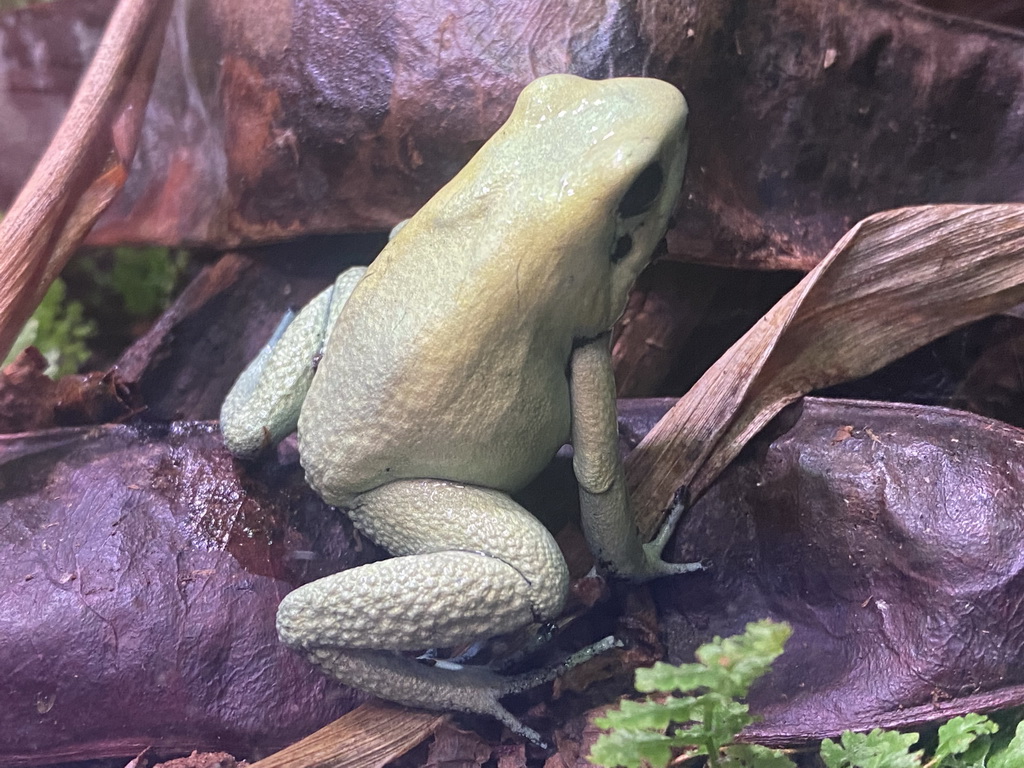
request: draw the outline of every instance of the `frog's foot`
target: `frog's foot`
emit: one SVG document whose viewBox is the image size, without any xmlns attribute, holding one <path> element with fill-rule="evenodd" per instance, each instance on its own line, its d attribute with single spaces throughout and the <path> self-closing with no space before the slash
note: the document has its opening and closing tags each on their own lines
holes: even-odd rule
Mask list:
<svg viewBox="0 0 1024 768">
<path fill-rule="evenodd" d="M 677 497 L 673 504 L 670 513 L 654 538 L 643 546 L 647 569 L 637 580 L 644 580 L 687 573 L 704 569 L 705 565 L 701 562 L 679 563 L 668 562 L 662 559 L 662 553 L 683 514 L 688 507 L 683 500 Z"/>
<path fill-rule="evenodd" d="M 558 677 L 575 667 L 593 658 L 614 648 L 623 646 L 622 642 L 612 636 L 608 636 L 577 651 L 555 664 L 504 678 L 503 696 L 528 690 Z"/>
<path fill-rule="evenodd" d="M 490 716 L 507 726 L 512 731 L 541 746 L 547 746 L 540 734 L 520 721 L 499 702 L 506 695 L 524 692 L 549 681 L 595 656 L 621 644 L 613 638 L 608 637 L 573 654 L 557 664 L 517 675 L 503 676 L 485 667 L 464 666 L 448 663 L 430 666 L 390 652 L 359 649 L 315 648 L 306 649 L 306 657 L 330 676 L 391 701 L 413 707 L 434 710 L 450 710 Z"/>
<path fill-rule="evenodd" d="M 318 648 L 305 650 L 307 658 L 329 675 L 344 683 L 397 703 L 418 708 L 443 711 L 457 711 L 491 716 L 504 724 L 511 730 L 537 743 L 544 743 L 539 734 L 521 722 L 499 703 L 500 698 L 512 691 L 507 690 L 511 681 L 519 682 L 517 678 L 506 679 L 485 667 L 468 666 L 452 668 L 448 666 L 430 666 L 390 652 L 361 649 Z M 513 691 L 525 690 L 529 686 L 517 685 Z"/>
</svg>

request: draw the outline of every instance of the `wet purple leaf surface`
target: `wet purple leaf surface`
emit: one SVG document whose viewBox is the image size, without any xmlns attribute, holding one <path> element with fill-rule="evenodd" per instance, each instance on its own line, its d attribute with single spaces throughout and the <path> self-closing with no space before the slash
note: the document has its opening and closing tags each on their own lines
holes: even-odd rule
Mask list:
<svg viewBox="0 0 1024 768">
<path fill-rule="evenodd" d="M 760 436 L 695 507 L 676 535 L 678 559 L 706 558 L 712 566 L 689 581 L 665 582 L 654 586 L 672 659 L 683 660 L 710 637 L 738 632 L 747 621 L 767 617 L 790 622 L 796 631 L 770 676 L 752 692 L 751 704 L 765 719 L 746 730 L 750 737 L 782 744 L 817 739 L 849 729 L 904 727 L 974 711 L 1020 705 L 1024 696 L 1024 430 L 971 414 L 935 407 L 806 398 L 802 407 L 780 415 L 775 438 Z"/>
<path fill-rule="evenodd" d="M 375 551 L 369 544 L 357 552 L 349 526 L 301 485 L 301 473 L 294 464 L 274 470 L 275 490 L 248 475 L 222 448 L 216 431 L 206 423 L 170 428 L 96 427 L 0 437 L 0 714 L 0 763 L 9 766 L 135 754 L 147 745 L 159 749 L 222 749 L 249 756 L 284 745 L 349 710 L 359 695 L 329 682 L 278 643 L 273 623 L 277 603 L 294 583 L 368 559 Z"/>
<path fill-rule="evenodd" d="M 59 430 L 0 438 L 0 701 L 0 763 L 18 766 L 135 753 L 146 745 L 169 751 L 220 749 L 254 756 L 299 737 L 352 707 L 359 695 L 327 682 L 277 643 L 272 622 L 278 601 L 293 585 L 378 555 L 339 515 L 306 491 L 289 442 L 274 459 L 245 467 L 227 456 L 209 423 L 171 427 L 105 427 Z M 942 408 L 808 398 L 778 418 L 692 509 L 675 538 L 674 559 L 707 561 L 707 572 L 660 581 L 653 586 L 670 660 L 688 660 L 695 646 L 766 616 L 793 623 L 795 635 L 770 677 L 753 692 L 752 705 L 766 719 L 747 730 L 748 737 L 780 744 L 809 741 L 850 728 L 921 725 L 961 713 L 1024 704 L 1024 482 L 1024 431 L 988 419 Z M 634 444 L 671 401 L 622 401 L 623 445 Z M 527 496 L 554 510 L 572 505 L 573 488 L 557 470 Z"/>
</svg>

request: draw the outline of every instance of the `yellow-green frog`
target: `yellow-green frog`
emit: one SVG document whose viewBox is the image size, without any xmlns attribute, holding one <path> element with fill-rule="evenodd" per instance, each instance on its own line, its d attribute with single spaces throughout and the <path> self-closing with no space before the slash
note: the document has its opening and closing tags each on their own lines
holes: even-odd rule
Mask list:
<svg viewBox="0 0 1024 768">
<path fill-rule="evenodd" d="M 415 706 L 490 714 L 533 739 L 538 737 L 499 705 L 498 698 L 552 677 L 550 670 L 510 678 L 481 667 L 431 667 L 394 652 L 472 643 L 555 617 L 563 606 L 569 581 L 565 562 L 549 531 L 509 497 L 536 476 L 570 437 L 586 535 L 601 568 L 623 578 L 643 579 L 695 569 L 697 564 L 668 564 L 659 558 L 672 521 L 650 545 L 641 542 L 630 514 L 618 448 L 609 332 L 625 305 L 628 291 L 663 235 L 681 186 L 686 152 L 686 103 L 676 87 L 642 77 L 592 81 L 569 75 L 549 75 L 524 88 L 510 117 L 458 175 L 405 224 L 370 267 L 351 269 L 301 311 L 243 373 L 224 403 L 220 422 L 228 448 L 237 455 L 251 455 L 298 428 L 301 461 L 309 483 L 328 503 L 345 509 L 357 527 L 395 557 L 320 579 L 289 594 L 281 603 L 276 624 L 281 638 L 337 679 L 387 699 Z"/>
</svg>

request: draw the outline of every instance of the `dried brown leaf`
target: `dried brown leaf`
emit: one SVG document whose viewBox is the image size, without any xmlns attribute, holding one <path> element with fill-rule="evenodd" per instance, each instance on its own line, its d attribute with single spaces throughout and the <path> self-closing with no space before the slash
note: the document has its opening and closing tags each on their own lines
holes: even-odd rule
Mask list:
<svg viewBox="0 0 1024 768">
<path fill-rule="evenodd" d="M 152 768 L 237 768 L 248 765 L 245 761 L 239 761 L 231 755 L 225 752 L 205 752 L 193 751 L 190 755 L 155 764 Z"/>
<path fill-rule="evenodd" d="M 504 744 L 497 746 L 494 751 L 497 758 L 497 768 L 527 768 L 525 744 L 521 742 L 520 743 Z"/>
<path fill-rule="evenodd" d="M 828 256 L 718 360 L 640 444 L 627 460 L 627 474 L 642 530 L 652 532 L 677 489 L 685 486 L 693 498 L 699 496 L 745 445 L 782 408 L 809 391 L 865 375 L 941 335 L 1024 300 L 1024 204 L 995 205 L 935 205 L 885 211 L 862 220 L 832 249 Z"/>
<path fill-rule="evenodd" d="M 456 728 L 449 723 L 443 723 L 436 731 L 425 762 L 421 768 L 480 768 L 492 757 L 492 748 L 477 733 Z"/>
<path fill-rule="evenodd" d="M 7 366 L 0 371 L 0 433 L 10 433 L 41 429 L 53 426 L 53 402 L 56 392 L 56 385 L 45 373 L 48 362 L 36 347 L 27 347 Z"/>
<path fill-rule="evenodd" d="M 60 426 L 72 426 L 122 421 L 142 410 L 142 404 L 133 385 L 125 380 L 116 369 L 64 376 L 56 382 L 46 375 L 47 361 L 36 347 L 28 347 L 0 372 L 0 434 L 14 433 Z"/>
</svg>

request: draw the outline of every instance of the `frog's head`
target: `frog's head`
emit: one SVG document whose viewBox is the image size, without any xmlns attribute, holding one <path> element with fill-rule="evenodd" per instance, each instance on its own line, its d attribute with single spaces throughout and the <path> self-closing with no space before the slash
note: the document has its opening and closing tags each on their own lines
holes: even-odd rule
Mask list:
<svg viewBox="0 0 1024 768">
<path fill-rule="evenodd" d="M 506 209 L 518 225 L 516 247 L 520 249 L 517 275 L 522 288 L 529 273 L 539 309 L 546 303 L 556 312 L 571 313 L 578 335 L 598 334 L 610 328 L 625 307 L 628 291 L 663 236 L 681 188 L 687 148 L 687 105 L 682 95 L 673 85 L 655 79 L 628 78 L 594 81 L 570 75 L 549 75 L 534 81 L 522 91 L 511 117 L 480 154 L 493 165 L 483 176 L 493 186 L 499 176 L 505 189 Z"/>
<path fill-rule="evenodd" d="M 586 258 L 592 262 L 599 253 L 597 264 L 608 269 L 609 300 L 608 313 L 597 322 L 609 329 L 625 308 L 628 293 L 638 275 L 647 264 L 664 235 L 681 190 L 687 151 L 687 105 L 681 93 L 673 85 L 654 79 L 624 78 L 596 83 L 597 87 L 609 89 L 604 101 L 609 105 L 607 132 L 583 153 L 579 164 L 580 172 L 602 179 L 603 187 L 595 187 L 590 203 L 589 215 L 595 240 L 590 246 L 594 249 Z M 589 214 L 581 211 L 577 214 L 581 220 Z M 583 253 L 575 259 L 582 261 Z"/>
<path fill-rule="evenodd" d="M 460 288 L 490 308 L 507 307 L 506 316 L 529 316 L 539 334 L 566 330 L 573 338 L 597 336 L 610 328 L 624 308 L 629 289 L 661 239 L 681 189 L 686 153 L 686 104 L 680 91 L 666 82 L 642 77 L 595 81 L 561 73 L 533 80 L 521 93 L 510 117 L 463 169 L 407 225 L 389 248 L 394 252 L 409 249 L 430 274 L 452 269 L 454 261 L 463 275 Z M 426 241 L 433 244 L 429 253 L 420 245 Z"/>
</svg>

